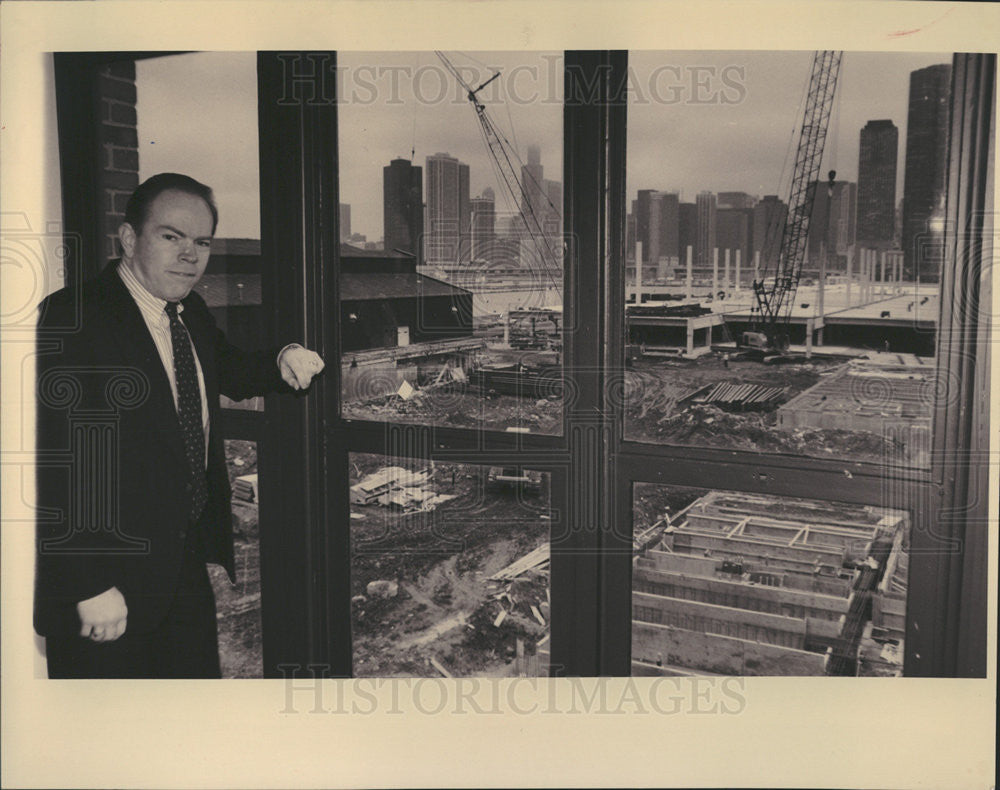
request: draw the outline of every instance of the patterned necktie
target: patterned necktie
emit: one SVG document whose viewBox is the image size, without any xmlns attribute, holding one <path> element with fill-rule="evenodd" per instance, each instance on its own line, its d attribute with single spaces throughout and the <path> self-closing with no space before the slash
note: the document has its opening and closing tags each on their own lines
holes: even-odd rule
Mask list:
<svg viewBox="0 0 1000 790">
<path fill-rule="evenodd" d="M 165 308 L 170 324 L 178 403 L 178 413 L 186 456 L 189 463 L 191 496 L 191 522 L 197 521 L 208 499 L 207 481 L 205 471 L 205 440 L 202 419 L 202 406 L 195 361 L 189 336 L 185 326 L 178 318 L 177 303 L 168 302 Z"/>
</svg>

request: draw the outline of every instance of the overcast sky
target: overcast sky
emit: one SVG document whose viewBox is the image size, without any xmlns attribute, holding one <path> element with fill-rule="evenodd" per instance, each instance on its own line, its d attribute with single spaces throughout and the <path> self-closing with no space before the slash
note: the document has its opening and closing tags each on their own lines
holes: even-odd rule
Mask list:
<svg viewBox="0 0 1000 790">
<path fill-rule="evenodd" d="M 679 190 L 690 201 L 700 189 L 786 196 L 813 52 L 639 52 L 631 52 L 627 190 L 631 200 L 637 189 Z M 497 193 L 498 210 L 507 209 L 473 107 L 434 53 L 343 53 L 339 54 L 341 201 L 352 206 L 352 230 L 375 240 L 382 236 L 382 167 L 399 155 L 423 166 L 428 155 L 445 151 L 469 164 L 472 196 L 489 186 Z M 138 61 L 137 74 L 141 178 L 166 170 L 184 171 L 214 187 L 220 208 L 219 236 L 259 236 L 255 55 L 251 53 L 198 53 Z M 447 53 L 469 83 L 477 87 L 499 70 L 502 75 L 479 94 L 489 116 L 520 158 L 527 161 L 527 145 L 540 145 L 545 178 L 562 180 L 562 60 L 559 52 Z M 910 71 L 950 60 L 950 53 L 892 54 L 847 52 L 844 57 L 822 173 L 836 168 L 839 178 L 856 181 L 859 131 L 869 119 L 892 119 L 899 129 L 898 199 L 901 193 Z"/>
</svg>

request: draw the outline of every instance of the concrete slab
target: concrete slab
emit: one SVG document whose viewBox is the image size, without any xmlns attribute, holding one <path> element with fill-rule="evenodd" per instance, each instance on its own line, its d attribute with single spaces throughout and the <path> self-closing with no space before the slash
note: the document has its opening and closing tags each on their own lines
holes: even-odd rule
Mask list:
<svg viewBox="0 0 1000 790">
<path fill-rule="evenodd" d="M 826 653 L 817 653 L 719 635 L 700 633 L 653 623 L 633 622 L 632 639 L 632 659 L 656 666 L 657 659 L 671 666 L 689 667 L 701 671 L 727 675 L 750 676 L 815 676 L 825 674 L 827 659 Z"/>
</svg>

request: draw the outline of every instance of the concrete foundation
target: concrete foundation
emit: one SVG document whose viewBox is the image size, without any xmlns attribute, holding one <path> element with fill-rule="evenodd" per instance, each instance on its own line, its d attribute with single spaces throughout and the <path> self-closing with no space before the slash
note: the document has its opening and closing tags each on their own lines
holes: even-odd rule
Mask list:
<svg viewBox="0 0 1000 790">
<path fill-rule="evenodd" d="M 899 606 L 898 583 L 872 594 L 862 579 L 871 579 L 875 550 L 891 538 L 894 544 L 885 568 L 897 574 L 909 517 L 902 511 L 854 505 L 712 491 L 682 510 L 675 523 L 665 528 L 658 544 L 651 544 L 633 561 L 633 668 L 646 674 L 682 674 L 689 671 L 729 674 L 790 675 L 824 674 L 830 666 L 828 655 L 855 650 L 853 630 L 847 627 L 869 594 L 884 628 L 895 636 L 906 609 Z M 856 595 L 854 585 L 865 591 Z"/>
<path fill-rule="evenodd" d="M 723 579 L 689 576 L 637 567 L 633 577 L 633 590 L 657 595 L 689 600 L 803 619 L 807 618 L 837 621 L 848 611 L 850 601 L 849 597 L 813 593 L 797 590 Z"/>
<path fill-rule="evenodd" d="M 907 425 L 911 432 L 916 429 L 929 432 L 933 406 L 933 396 L 936 371 L 926 366 L 876 366 L 864 364 L 851 364 L 841 371 L 799 394 L 777 410 L 778 428 L 785 430 L 805 428 L 835 429 L 883 433 L 887 427 L 900 424 Z"/>
<path fill-rule="evenodd" d="M 827 658 L 826 653 L 816 653 L 720 635 L 701 633 L 659 624 L 633 621 L 632 636 L 632 657 L 647 665 L 656 666 L 657 662 L 668 665 L 698 669 L 717 674 L 746 676 L 750 675 L 812 676 L 825 674 Z"/>
</svg>

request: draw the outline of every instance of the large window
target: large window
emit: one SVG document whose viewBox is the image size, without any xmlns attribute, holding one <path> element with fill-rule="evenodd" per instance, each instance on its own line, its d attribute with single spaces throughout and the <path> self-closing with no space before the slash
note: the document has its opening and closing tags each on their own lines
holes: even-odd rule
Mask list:
<svg viewBox="0 0 1000 790">
<path fill-rule="evenodd" d="M 954 274 L 943 261 L 953 65 L 951 55 L 838 52 L 637 52 L 629 60 L 638 91 L 629 104 L 626 273 L 625 280 L 625 439 L 645 443 L 727 449 L 851 462 L 825 476 L 818 494 L 833 501 L 826 503 L 778 495 L 798 487 L 799 471 L 783 464 L 745 494 L 725 490 L 727 477 L 707 477 L 697 495 L 636 485 L 637 498 L 662 501 L 662 513 L 632 515 L 639 544 L 632 569 L 632 671 L 779 675 L 902 674 L 911 529 L 929 537 L 919 550 L 948 553 L 956 548 L 937 527 L 927 472 L 932 466 L 935 409 L 954 408 L 955 371 L 939 363 L 955 340 L 942 321 L 941 291 Z M 853 475 L 877 477 L 882 484 L 859 497 Z M 673 101 L 656 101 L 668 87 Z M 662 130 L 672 129 L 665 148 Z"/>
<path fill-rule="evenodd" d="M 139 182 L 159 172 L 183 172 L 212 187 L 220 215 L 208 267 L 197 288 L 220 328 L 234 344 L 247 349 L 263 348 L 266 341 L 261 275 L 256 88 L 256 65 L 253 53 L 192 53 L 135 61 L 136 119 Z M 259 535 L 259 486 L 256 433 L 227 427 L 225 444 L 227 467 L 234 492 L 233 519 L 237 581 L 233 584 L 222 567 L 210 566 L 210 576 L 217 601 L 221 665 L 224 677 L 262 677 L 262 658 Z M 234 402 L 220 394 L 223 408 L 257 412 L 264 409 L 263 397 Z M 245 427 L 259 427 L 254 416 L 246 414 Z M 197 129 L 184 121 L 192 116 L 201 119 Z"/>
<path fill-rule="evenodd" d="M 983 500 L 988 413 L 987 314 L 978 307 L 990 289 L 983 242 L 989 237 L 994 58 L 985 56 L 844 54 L 826 125 L 826 154 L 798 194 L 793 188 L 803 115 L 810 101 L 811 53 L 564 52 L 560 53 L 257 53 L 256 67 L 259 201 L 259 242 L 252 227 L 228 229 L 219 255 L 233 263 L 205 283 L 228 330 L 299 340 L 324 355 L 328 369 L 307 394 L 269 399 L 266 410 L 227 409 L 231 478 L 244 495 L 236 512 L 248 562 L 259 529 L 260 588 L 240 588 L 226 599 L 236 623 L 259 601 L 263 674 L 381 675 L 880 674 L 981 676 L 985 671 L 985 505 Z M 65 221 L 90 250 L 98 247 L 91 199 L 109 180 L 99 158 L 91 101 L 108 58 L 59 56 Z M 794 283 L 779 279 L 786 318 L 764 325 L 777 267 L 788 260 Z M 218 193 L 223 217 L 245 200 L 246 182 Z M 89 143 L 73 142 L 83 119 L 94 126 Z M 790 224 L 802 229 L 799 253 L 784 236 Z M 241 321 L 239 311 L 264 307 L 259 320 Z"/>
<path fill-rule="evenodd" d="M 342 412 L 344 418 L 543 434 L 561 434 L 563 317 L 562 56 L 557 52 L 481 53 L 452 52 L 347 52 L 338 54 L 340 189 L 340 301 Z"/>
</svg>

